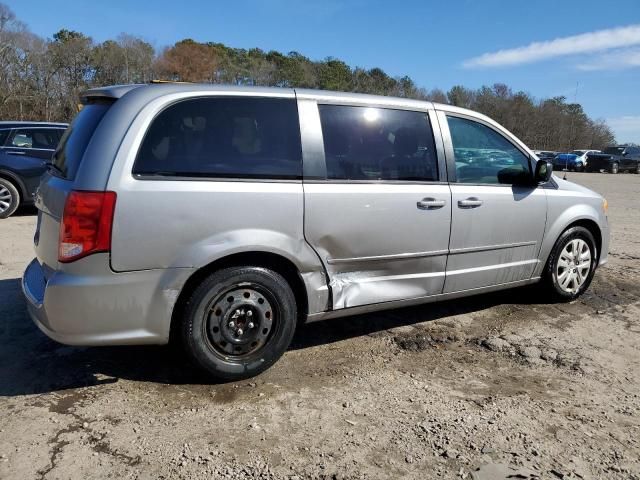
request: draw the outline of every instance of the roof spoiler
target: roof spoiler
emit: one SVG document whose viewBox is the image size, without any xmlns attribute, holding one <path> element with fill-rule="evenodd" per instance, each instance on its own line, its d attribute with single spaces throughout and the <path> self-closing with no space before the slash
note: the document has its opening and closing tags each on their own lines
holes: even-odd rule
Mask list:
<svg viewBox="0 0 640 480">
<path fill-rule="evenodd" d="M 84 91 L 80 96 L 81 103 L 84 104 L 90 103 L 101 100 L 112 100 L 114 101 L 120 98 L 128 92 L 134 89 L 146 85 L 144 84 L 131 84 L 127 85 L 117 85 L 94 88 Z"/>
</svg>

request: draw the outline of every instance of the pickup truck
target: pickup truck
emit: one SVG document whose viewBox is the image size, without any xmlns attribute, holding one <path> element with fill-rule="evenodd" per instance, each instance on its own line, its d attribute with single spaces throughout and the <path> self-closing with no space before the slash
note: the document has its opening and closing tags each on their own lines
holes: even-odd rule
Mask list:
<svg viewBox="0 0 640 480">
<path fill-rule="evenodd" d="M 626 171 L 640 174 L 640 147 L 628 146 L 614 146 L 606 148 L 602 153 L 588 153 L 586 160 L 586 172 L 596 172 L 604 170 L 614 174 L 622 171 Z"/>
</svg>

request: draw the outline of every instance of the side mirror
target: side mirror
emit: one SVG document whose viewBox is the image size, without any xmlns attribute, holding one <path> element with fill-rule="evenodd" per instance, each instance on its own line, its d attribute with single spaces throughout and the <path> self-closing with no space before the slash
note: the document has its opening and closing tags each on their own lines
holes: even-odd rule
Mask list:
<svg viewBox="0 0 640 480">
<path fill-rule="evenodd" d="M 553 164 L 545 160 L 538 160 L 535 167 L 534 180 L 539 184 L 543 184 L 549 182 L 551 178 L 553 171 Z"/>
</svg>

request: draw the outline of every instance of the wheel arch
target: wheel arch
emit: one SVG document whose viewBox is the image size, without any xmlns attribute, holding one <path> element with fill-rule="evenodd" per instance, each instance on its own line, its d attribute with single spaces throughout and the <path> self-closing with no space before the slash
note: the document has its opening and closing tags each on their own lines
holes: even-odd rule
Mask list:
<svg viewBox="0 0 640 480">
<path fill-rule="evenodd" d="M 598 263 L 602 253 L 603 238 L 601 228 L 595 218 L 585 217 L 574 219 L 560 225 L 556 224 L 548 234 L 543 246 L 541 254 L 539 258 L 545 261 L 540 261 L 533 275 L 535 277 L 541 275 L 548 262 L 554 246 L 562 234 L 569 229 L 577 226 L 581 226 L 587 229 L 593 236 L 596 243 L 596 254 Z"/>
<path fill-rule="evenodd" d="M 293 291 L 298 309 L 298 315 L 299 321 L 305 321 L 309 308 L 309 300 L 306 286 L 301 273 L 293 262 L 289 259 L 276 253 L 265 251 L 245 251 L 231 254 L 217 259 L 196 270 L 185 282 L 174 305 L 171 317 L 170 334 L 170 342 L 175 341 L 186 301 L 195 288 L 208 276 L 216 271 L 230 267 L 251 266 L 267 268 L 276 272 L 283 276 Z"/>
<path fill-rule="evenodd" d="M 601 254 L 602 242 L 602 232 L 598 224 L 594 220 L 587 218 L 583 219 L 577 220 L 576 221 L 568 225 L 560 234 L 569 229 L 574 227 L 579 226 L 586 228 L 592 235 L 596 243 L 596 254 L 599 259 Z"/>
<path fill-rule="evenodd" d="M 21 203 L 26 197 L 27 199 L 26 187 L 23 181 L 17 175 L 10 171 L 5 169 L 0 169 L 0 177 L 12 183 L 18 190 L 20 194 L 21 198 Z"/>
</svg>

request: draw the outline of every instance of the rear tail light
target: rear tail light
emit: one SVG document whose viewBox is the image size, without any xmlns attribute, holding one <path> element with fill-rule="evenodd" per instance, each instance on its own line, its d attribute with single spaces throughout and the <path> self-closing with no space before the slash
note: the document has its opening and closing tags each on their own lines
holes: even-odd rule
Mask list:
<svg viewBox="0 0 640 480">
<path fill-rule="evenodd" d="M 111 248 L 111 235 L 116 196 L 116 192 L 73 191 L 67 196 L 60 228 L 58 260 L 62 262 L 70 262 L 97 252 L 108 252 Z"/>
</svg>

